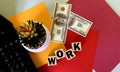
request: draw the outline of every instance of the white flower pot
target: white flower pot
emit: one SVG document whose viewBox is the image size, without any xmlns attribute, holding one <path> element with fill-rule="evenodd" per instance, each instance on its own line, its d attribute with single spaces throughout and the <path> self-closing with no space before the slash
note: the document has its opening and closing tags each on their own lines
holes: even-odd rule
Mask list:
<svg viewBox="0 0 120 72">
<path fill-rule="evenodd" d="M 42 46 L 38 48 L 30 48 L 26 46 L 23 44 L 22 45 L 24 48 L 30 52 L 36 52 L 34 53 L 39 52 L 40 52 L 46 49 L 48 46 L 50 42 L 50 34 L 47 28 L 47 26 L 46 28 L 43 24 L 41 25 L 45 28 L 46 34 L 46 39 Z"/>
</svg>

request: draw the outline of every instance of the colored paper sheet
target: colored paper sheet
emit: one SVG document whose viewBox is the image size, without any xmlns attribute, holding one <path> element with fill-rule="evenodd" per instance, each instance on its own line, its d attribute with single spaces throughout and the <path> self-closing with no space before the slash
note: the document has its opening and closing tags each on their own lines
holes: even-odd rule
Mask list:
<svg viewBox="0 0 120 72">
<path fill-rule="evenodd" d="M 105 0 L 70 0 L 69 3 L 70 3 L 74 6 L 72 6 L 72 11 L 90 20 L 94 23 L 92 27 L 92 29 L 98 30 L 100 32 L 99 37 L 97 49 L 96 54 L 94 66 L 94 70 L 97 72 L 111 72 L 115 67 L 116 66 L 117 66 L 120 61 L 120 33 L 119 34 L 120 28 L 120 19 L 119 17 L 106 2 Z M 117 1 L 118 0 L 113 0 L 113 2 Z M 109 1 L 111 0 L 107 0 Z M 118 2 L 119 4 L 119 1 Z M 116 4 L 117 6 L 117 3 Z"/>
<path fill-rule="evenodd" d="M 17 29 L 20 25 L 21 24 L 27 20 L 32 20 L 39 21 L 45 25 L 49 30 L 50 32 L 51 23 L 52 21 L 50 15 L 46 6 L 44 2 L 41 3 L 31 8 L 16 15 L 9 18 L 9 20 L 13 23 L 15 28 Z M 47 46 L 46 50 L 43 51 L 38 53 L 33 53 L 29 52 L 30 55 L 32 59 L 36 66 L 37 67 L 39 67 L 47 63 L 47 58 L 49 55 L 53 55 L 55 50 L 60 49 L 58 48 L 63 48 L 63 50 L 66 50 L 64 45 L 65 44 L 61 43 L 50 42 L 48 48 Z"/>
<path fill-rule="evenodd" d="M 99 34 L 99 31 L 94 30 L 90 30 L 90 31 L 87 37 L 85 38 L 84 38 L 77 34 L 69 30 L 67 35 L 67 39 L 65 45 L 66 48 L 69 49 L 71 48 L 71 44 L 72 42 L 76 42 L 81 41 L 82 43 L 82 51 L 75 52 L 76 56 L 76 57 L 70 60 L 69 61 L 65 58 L 58 60 L 58 64 L 55 66 L 49 66 L 46 64 L 38 68 L 39 72 L 92 72 L 93 64 L 94 66 L 94 61 L 96 50 L 97 43 Z"/>
</svg>

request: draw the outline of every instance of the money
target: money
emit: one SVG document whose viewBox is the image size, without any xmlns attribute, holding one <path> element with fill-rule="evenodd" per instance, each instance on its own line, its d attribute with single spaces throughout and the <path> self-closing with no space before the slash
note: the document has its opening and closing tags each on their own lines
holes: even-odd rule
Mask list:
<svg viewBox="0 0 120 72">
<path fill-rule="evenodd" d="M 51 40 L 59 42 L 65 42 L 67 30 L 67 26 L 68 22 L 69 14 L 71 10 L 71 4 L 68 4 L 64 3 L 66 4 L 62 3 L 55 3 L 55 5 L 53 17 L 53 21 L 51 33 Z"/>
<path fill-rule="evenodd" d="M 84 37 L 86 37 L 87 34 L 91 27 L 92 23 L 92 22 L 76 14 L 72 12 L 70 12 L 68 26 L 68 28 L 73 31 L 79 34 Z"/>
<path fill-rule="evenodd" d="M 52 32 L 52 38 L 51 39 L 55 41 L 62 42 L 64 42 L 65 36 L 65 34 L 64 34 L 66 31 L 66 27 L 60 27 L 56 25 L 54 25 L 54 28 Z"/>
</svg>

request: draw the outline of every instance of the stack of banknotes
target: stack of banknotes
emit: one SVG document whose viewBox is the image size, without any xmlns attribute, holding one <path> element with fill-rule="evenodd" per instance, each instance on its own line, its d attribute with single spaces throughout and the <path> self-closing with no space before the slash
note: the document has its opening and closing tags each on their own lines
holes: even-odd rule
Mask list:
<svg viewBox="0 0 120 72">
<path fill-rule="evenodd" d="M 67 31 L 69 29 L 80 35 L 84 37 L 86 37 L 86 36 L 89 31 L 91 27 L 92 23 L 91 21 L 84 18 L 72 12 L 71 9 L 72 5 L 71 4 L 56 2 L 55 4 L 53 16 L 52 19 L 53 17 L 53 21 L 51 31 L 51 40 L 57 42 L 62 42 L 64 43 L 66 39 Z"/>
</svg>

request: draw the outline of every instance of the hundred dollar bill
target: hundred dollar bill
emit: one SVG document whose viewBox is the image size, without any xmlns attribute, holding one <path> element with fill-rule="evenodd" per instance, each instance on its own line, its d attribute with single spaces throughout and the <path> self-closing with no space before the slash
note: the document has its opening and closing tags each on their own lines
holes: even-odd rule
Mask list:
<svg viewBox="0 0 120 72">
<path fill-rule="evenodd" d="M 56 25 L 54 25 L 54 28 L 52 34 L 52 39 L 53 41 L 64 42 L 65 40 L 66 31 L 66 27 L 59 27 Z"/>
<path fill-rule="evenodd" d="M 90 29 L 92 24 L 94 24 L 92 22 L 76 14 L 72 12 L 70 12 L 68 26 L 68 28 L 73 31 L 79 34 L 84 37 L 86 37 L 87 34 Z"/>
<path fill-rule="evenodd" d="M 55 5 L 53 17 L 53 21 L 51 33 L 51 40 L 54 41 L 61 42 L 65 42 L 67 29 L 68 20 L 70 11 L 71 11 L 71 4 L 61 3 L 57 3 L 56 1 Z"/>
</svg>

